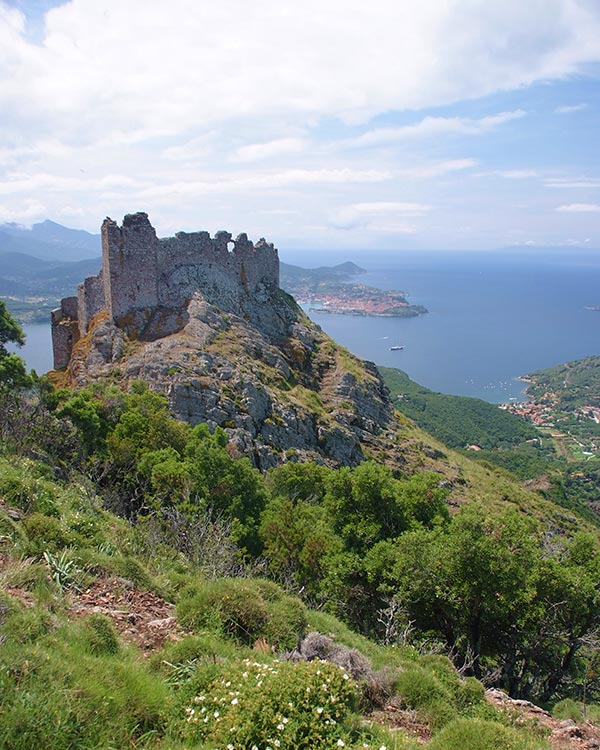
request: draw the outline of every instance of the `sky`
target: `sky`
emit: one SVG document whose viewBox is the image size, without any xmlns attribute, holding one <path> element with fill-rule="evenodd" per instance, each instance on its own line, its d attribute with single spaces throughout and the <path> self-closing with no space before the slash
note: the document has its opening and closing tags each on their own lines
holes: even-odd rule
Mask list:
<svg viewBox="0 0 600 750">
<path fill-rule="evenodd" d="M 369 0 L 137 0 L 0 0 L 0 221 L 28 225 L 46 219 L 97 233 L 105 215 L 120 221 L 125 213 L 145 210 L 161 237 L 182 230 L 246 232 L 254 241 L 263 236 L 280 248 L 331 249 L 485 249 L 518 245 L 600 248 L 600 0 Z"/>
</svg>

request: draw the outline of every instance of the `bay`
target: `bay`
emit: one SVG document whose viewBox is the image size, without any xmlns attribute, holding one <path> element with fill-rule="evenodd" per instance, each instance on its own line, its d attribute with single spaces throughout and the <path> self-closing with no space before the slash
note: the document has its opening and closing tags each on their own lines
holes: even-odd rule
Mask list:
<svg viewBox="0 0 600 750">
<path fill-rule="evenodd" d="M 312 319 L 337 341 L 359 356 L 384 366 L 400 368 L 416 381 L 436 391 L 481 398 L 494 403 L 523 398 L 524 385 L 517 376 L 566 361 L 600 353 L 600 313 L 585 308 L 600 305 L 600 252 L 573 250 L 548 251 L 523 249 L 491 252 L 456 252 L 426 251 L 379 254 L 354 252 L 327 258 L 328 263 L 349 259 L 368 269 L 368 273 L 356 277 L 356 282 L 386 289 L 400 289 L 409 293 L 411 302 L 425 305 L 430 313 L 413 319 L 362 317 L 308 312 Z M 18 352 L 40 374 L 52 368 L 52 351 L 49 325 L 36 324 L 23 327 L 27 336 L 26 346 Z M 393 345 L 404 346 L 401 351 L 389 351 Z M 312 265 L 307 254 L 302 265 Z"/>
<path fill-rule="evenodd" d="M 544 252 L 538 249 L 529 251 L 451 253 L 438 251 L 399 253 L 393 256 L 357 256 L 352 259 L 370 271 L 356 279 L 361 283 L 386 289 L 400 289 L 408 292 L 412 303 L 425 305 L 430 313 L 413 319 L 357 317 L 309 312 L 311 318 L 336 340 L 358 355 L 381 365 L 402 369 L 415 381 L 436 391 L 480 398 L 495 403 L 524 399 L 524 383 L 516 378 L 530 372 L 566 361 L 600 353 L 600 312 L 584 309 L 600 304 L 600 254 L 589 251 Z M 389 351 L 393 345 L 403 346 L 402 351 Z"/>
</svg>

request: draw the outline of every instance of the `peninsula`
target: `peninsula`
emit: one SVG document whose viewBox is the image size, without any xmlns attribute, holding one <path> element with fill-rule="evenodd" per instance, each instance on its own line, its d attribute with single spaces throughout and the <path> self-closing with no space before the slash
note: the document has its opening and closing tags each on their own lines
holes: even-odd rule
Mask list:
<svg viewBox="0 0 600 750">
<path fill-rule="evenodd" d="M 367 272 L 352 262 L 348 262 L 331 267 L 321 267 L 313 269 L 306 269 L 281 263 L 281 285 L 303 305 L 308 306 L 311 311 L 336 314 L 385 317 L 412 317 L 429 312 L 421 305 L 413 305 L 408 302 L 406 292 L 395 290 L 384 290 L 353 282 L 353 277 Z"/>
</svg>

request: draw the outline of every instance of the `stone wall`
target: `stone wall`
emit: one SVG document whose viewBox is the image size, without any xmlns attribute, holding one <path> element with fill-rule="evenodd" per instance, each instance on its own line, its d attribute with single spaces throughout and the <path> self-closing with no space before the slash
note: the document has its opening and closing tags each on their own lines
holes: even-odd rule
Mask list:
<svg viewBox="0 0 600 750">
<path fill-rule="evenodd" d="M 87 278 L 79 287 L 76 302 L 64 300 L 61 308 L 52 314 L 53 343 L 55 352 L 55 368 L 66 367 L 74 340 L 65 333 L 65 321 L 76 322 L 77 336 L 85 336 L 92 317 L 105 309 L 113 321 L 131 333 L 131 321 L 138 321 L 140 312 L 153 312 L 158 308 L 182 311 L 198 289 L 209 302 L 229 312 L 242 312 L 249 301 L 264 296 L 265 290 L 279 289 L 279 259 L 274 245 L 262 239 L 255 245 L 243 233 L 233 241 L 229 232 L 218 232 L 213 239 L 207 232 L 177 233 L 174 237 L 158 239 L 146 213 L 126 214 L 121 227 L 109 217 L 102 223 L 102 271 L 96 276 Z"/>
</svg>

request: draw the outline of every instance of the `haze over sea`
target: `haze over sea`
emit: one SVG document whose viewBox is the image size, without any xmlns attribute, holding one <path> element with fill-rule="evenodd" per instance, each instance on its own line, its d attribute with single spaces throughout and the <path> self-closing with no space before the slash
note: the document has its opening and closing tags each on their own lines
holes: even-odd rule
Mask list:
<svg viewBox="0 0 600 750">
<path fill-rule="evenodd" d="M 600 306 L 600 252 L 568 248 L 549 250 L 521 248 L 490 252 L 411 251 L 381 254 L 354 251 L 325 257 L 307 253 L 302 255 L 281 253 L 283 260 L 307 267 L 351 259 L 369 271 L 355 279 L 360 283 L 386 289 L 401 289 L 409 293 L 411 302 L 426 305 L 429 314 L 410 319 L 359 317 L 310 312 L 310 316 L 331 336 L 356 354 L 378 364 L 402 369 L 418 382 L 436 391 L 481 398 L 494 403 L 523 398 L 524 385 L 517 376 L 566 361 L 600 353 L 600 311 L 587 310 L 587 306 Z M 29 340 L 21 352 L 28 364 L 39 372 L 49 369 L 52 363 L 49 326 L 25 326 Z M 389 351 L 392 345 L 403 345 L 402 351 Z"/>
</svg>

